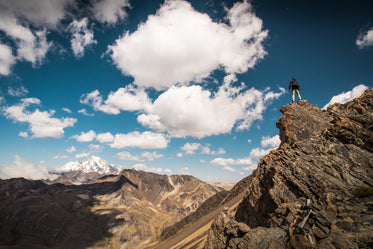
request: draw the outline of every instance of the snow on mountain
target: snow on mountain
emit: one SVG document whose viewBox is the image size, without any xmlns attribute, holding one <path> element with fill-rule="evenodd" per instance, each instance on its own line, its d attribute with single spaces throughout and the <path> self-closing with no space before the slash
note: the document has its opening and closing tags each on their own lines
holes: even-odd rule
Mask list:
<svg viewBox="0 0 373 249">
<path fill-rule="evenodd" d="M 108 163 L 104 160 L 97 156 L 91 156 L 90 158 L 83 161 L 75 161 L 69 162 L 64 165 L 59 166 L 55 168 L 55 172 L 60 173 L 62 173 L 74 171 L 81 171 L 85 173 L 95 173 L 108 175 L 109 174 L 118 174 L 123 170 L 119 167 Z"/>
</svg>

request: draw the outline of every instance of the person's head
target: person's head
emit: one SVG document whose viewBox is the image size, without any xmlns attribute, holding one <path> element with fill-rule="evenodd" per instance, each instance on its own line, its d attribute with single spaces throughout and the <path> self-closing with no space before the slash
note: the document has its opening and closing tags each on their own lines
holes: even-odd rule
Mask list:
<svg viewBox="0 0 373 249">
<path fill-rule="evenodd" d="M 292 77 L 292 80 L 295 81 L 296 80 L 295 77 Z"/>
</svg>

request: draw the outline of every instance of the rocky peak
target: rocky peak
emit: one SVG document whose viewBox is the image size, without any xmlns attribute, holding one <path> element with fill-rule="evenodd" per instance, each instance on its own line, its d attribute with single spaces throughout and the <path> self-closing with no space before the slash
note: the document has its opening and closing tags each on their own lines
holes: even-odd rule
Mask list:
<svg viewBox="0 0 373 249">
<path fill-rule="evenodd" d="M 345 104 L 334 104 L 326 110 L 322 110 L 306 101 L 286 105 L 281 108 L 282 116 L 276 124 L 280 131 L 281 146 L 261 160 L 251 177 L 247 193 L 234 212 L 218 217 L 212 225 L 205 248 L 348 248 L 371 248 L 373 244 L 373 236 L 371 232 L 373 227 L 373 90 L 367 90 L 362 96 Z"/>
<path fill-rule="evenodd" d="M 90 158 L 83 161 L 75 161 L 69 162 L 64 165 L 60 166 L 55 169 L 56 172 L 61 173 L 76 171 L 81 171 L 85 173 L 96 173 L 104 175 L 111 174 L 117 174 L 120 172 L 120 168 L 114 165 L 112 165 L 108 163 L 104 160 L 97 156 L 91 156 Z"/>
</svg>

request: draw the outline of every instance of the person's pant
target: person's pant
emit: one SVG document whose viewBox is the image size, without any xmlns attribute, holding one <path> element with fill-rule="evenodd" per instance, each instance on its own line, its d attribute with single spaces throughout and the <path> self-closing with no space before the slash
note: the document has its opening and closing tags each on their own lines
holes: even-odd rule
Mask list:
<svg viewBox="0 0 373 249">
<path fill-rule="evenodd" d="M 292 89 L 292 102 L 295 102 L 295 94 L 296 92 L 300 101 L 301 99 L 301 97 L 298 89 Z"/>
</svg>

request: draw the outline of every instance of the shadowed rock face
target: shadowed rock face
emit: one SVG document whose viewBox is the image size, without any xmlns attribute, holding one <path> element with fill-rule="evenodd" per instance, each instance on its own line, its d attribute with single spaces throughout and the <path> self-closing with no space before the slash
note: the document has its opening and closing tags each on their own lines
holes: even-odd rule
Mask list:
<svg viewBox="0 0 373 249">
<path fill-rule="evenodd" d="M 21 179 L 0 180 L 0 248 L 98 248 L 141 248 L 141 243 L 148 241 L 160 234 L 161 229 L 176 222 L 194 210 L 208 198 L 221 190 L 190 176 L 168 176 L 130 170 L 126 170 L 117 176 L 109 176 L 88 184 L 80 185 L 46 184 L 41 181 L 32 181 Z"/>
<path fill-rule="evenodd" d="M 280 131 L 281 146 L 263 158 L 252 175 L 247 194 L 237 208 L 234 215 L 222 214 L 215 220 L 209 233 L 205 248 L 369 248 L 373 246 L 373 121 L 373 90 L 368 90 L 360 97 L 346 104 L 335 104 L 324 111 L 304 101 L 294 104 L 289 104 L 281 108 L 282 116 L 276 124 Z M 366 194 L 359 194 L 358 189 L 364 189 Z"/>
</svg>

